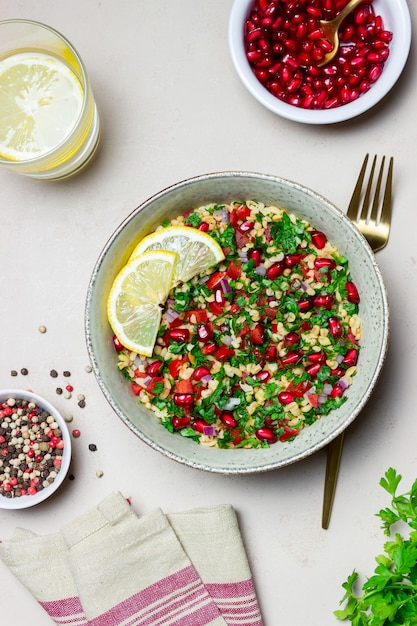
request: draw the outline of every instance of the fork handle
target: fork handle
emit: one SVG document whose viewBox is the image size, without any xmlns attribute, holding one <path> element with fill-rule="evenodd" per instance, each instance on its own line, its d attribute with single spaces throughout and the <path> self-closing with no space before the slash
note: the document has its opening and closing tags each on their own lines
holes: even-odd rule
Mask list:
<svg viewBox="0 0 417 626">
<path fill-rule="evenodd" d="M 327 445 L 327 459 L 325 479 L 324 495 L 322 517 L 322 528 L 327 529 L 329 525 L 333 503 L 337 480 L 340 464 L 343 446 L 345 430 L 332 441 Z"/>
</svg>

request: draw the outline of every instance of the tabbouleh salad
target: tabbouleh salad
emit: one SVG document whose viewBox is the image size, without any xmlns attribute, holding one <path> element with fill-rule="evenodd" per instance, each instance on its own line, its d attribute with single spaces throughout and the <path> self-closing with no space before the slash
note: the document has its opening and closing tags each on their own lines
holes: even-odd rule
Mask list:
<svg viewBox="0 0 417 626">
<path fill-rule="evenodd" d="M 221 448 L 264 447 L 295 438 L 300 431 L 342 404 L 356 370 L 361 334 L 358 291 L 350 275 L 348 262 L 322 231 L 316 231 L 306 222 L 280 208 L 252 201 L 237 201 L 227 205 L 213 204 L 198 208 L 163 225 L 187 225 L 208 233 L 220 244 L 225 256 L 224 261 L 207 272 L 173 288 L 166 303 L 153 356 L 147 359 L 129 351 L 115 341 L 118 352 L 118 367 L 129 381 L 131 390 L 145 406 L 153 411 L 168 430 L 190 438 L 203 445 Z"/>
</svg>

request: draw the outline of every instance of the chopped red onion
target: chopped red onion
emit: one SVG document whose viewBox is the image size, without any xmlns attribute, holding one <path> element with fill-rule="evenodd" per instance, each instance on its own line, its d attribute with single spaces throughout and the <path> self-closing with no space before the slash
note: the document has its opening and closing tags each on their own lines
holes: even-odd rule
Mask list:
<svg viewBox="0 0 417 626">
<path fill-rule="evenodd" d="M 323 386 L 323 393 L 325 396 L 329 396 L 331 394 L 332 390 L 333 389 L 331 384 L 327 383 L 326 382 Z"/>
<path fill-rule="evenodd" d="M 260 276 L 265 276 L 267 271 L 265 267 L 266 266 L 260 265 L 255 268 L 255 273 Z"/>
<path fill-rule="evenodd" d="M 209 277 L 209 275 L 205 275 L 201 277 L 200 277 L 198 281 L 200 283 L 198 284 L 203 284 L 208 281 Z"/>
<path fill-rule="evenodd" d="M 215 430 L 213 426 L 211 425 L 207 425 L 209 426 L 204 426 L 203 430 L 203 434 L 210 437 L 215 435 Z"/>
<path fill-rule="evenodd" d="M 348 386 L 349 388 L 349 383 L 347 379 L 344 377 L 340 377 L 338 381 L 342 389 L 345 390 Z"/>
<path fill-rule="evenodd" d="M 238 253 L 239 257 L 242 262 L 247 262 L 248 260 L 248 256 L 246 251 L 243 251 L 239 250 Z"/>
<path fill-rule="evenodd" d="M 165 314 L 166 319 L 168 323 L 170 323 L 175 320 L 179 317 L 179 313 L 175 310 L 171 308 L 168 308 Z"/>
<path fill-rule="evenodd" d="M 209 373 L 201 378 L 201 381 L 206 384 L 210 382 L 212 379 L 212 377 Z"/>
<path fill-rule="evenodd" d="M 220 209 L 213 212 L 213 215 L 216 219 L 225 223 L 227 223 L 230 221 L 230 217 L 229 212 L 227 209 Z"/>
<path fill-rule="evenodd" d="M 233 340 L 233 338 L 229 335 L 222 335 L 221 338 L 223 344 L 227 346 L 230 346 Z"/>
<path fill-rule="evenodd" d="M 233 290 L 232 289 L 227 279 L 225 278 L 223 278 L 220 282 L 220 286 L 223 292 L 225 293 L 229 293 Z"/>
</svg>

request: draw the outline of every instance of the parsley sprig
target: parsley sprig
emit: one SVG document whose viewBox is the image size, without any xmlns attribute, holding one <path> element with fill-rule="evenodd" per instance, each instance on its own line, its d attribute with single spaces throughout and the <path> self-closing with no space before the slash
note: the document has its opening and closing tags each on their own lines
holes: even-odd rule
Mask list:
<svg viewBox="0 0 417 626">
<path fill-rule="evenodd" d="M 356 595 L 355 588 L 358 578 L 358 574 L 355 570 L 342 585 L 346 592 L 340 603 L 346 603 L 345 609 L 333 612 L 339 620 L 349 620 L 353 626 L 409 626 L 417 624 L 417 479 L 406 494 L 397 495 L 398 487 L 402 477 L 395 469 L 389 468 L 379 483 L 391 496 L 391 508 L 385 508 L 376 515 L 381 517 L 383 533 L 391 538 L 384 546 L 385 553 L 376 557 L 377 566 L 372 576 L 362 585 L 362 595 Z M 392 532 L 392 526 L 399 523 L 403 532 Z M 409 537 L 404 535 L 409 526 Z"/>
</svg>

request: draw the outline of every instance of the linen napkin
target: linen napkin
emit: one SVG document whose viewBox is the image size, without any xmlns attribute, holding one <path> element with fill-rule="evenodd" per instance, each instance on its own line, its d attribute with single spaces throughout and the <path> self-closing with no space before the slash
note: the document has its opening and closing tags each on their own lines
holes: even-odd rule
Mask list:
<svg viewBox="0 0 417 626">
<path fill-rule="evenodd" d="M 117 492 L 107 497 L 99 505 L 66 526 L 57 534 L 41 537 L 17 528 L 11 540 L 0 543 L 0 557 L 39 602 L 57 624 L 80 626 L 263 626 L 247 559 L 234 510 L 229 506 L 210 507 L 166 515 L 159 509 L 139 518 L 121 493 Z"/>
</svg>

